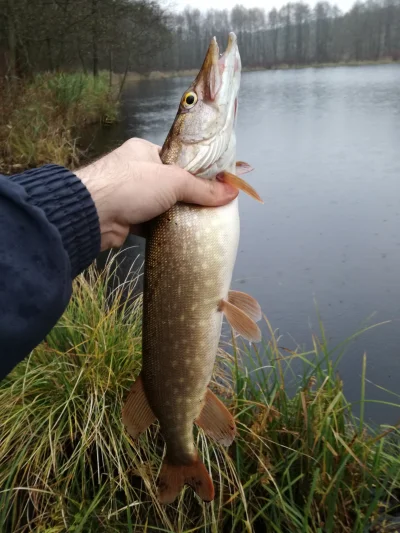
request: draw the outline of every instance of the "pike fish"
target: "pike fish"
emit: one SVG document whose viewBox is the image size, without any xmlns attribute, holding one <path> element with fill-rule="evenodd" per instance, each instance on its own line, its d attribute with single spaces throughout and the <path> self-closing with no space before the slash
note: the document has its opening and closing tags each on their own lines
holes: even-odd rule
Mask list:
<svg viewBox="0 0 400 533">
<path fill-rule="evenodd" d="M 256 322 L 261 319 L 261 309 L 255 299 L 245 293 L 229 290 L 239 241 L 239 214 L 237 198 L 225 206 L 209 208 L 179 203 L 149 224 L 147 237 L 144 280 L 143 341 L 143 364 L 141 374 L 131 388 L 122 413 L 123 421 L 130 435 L 135 439 L 157 419 L 166 444 L 166 450 L 158 481 L 158 496 L 161 503 L 172 503 L 186 484 L 192 487 L 203 501 L 213 501 L 214 489 L 211 478 L 194 445 L 193 428 L 194 422 L 219 443 L 229 446 L 235 437 L 236 429 L 233 416 L 209 388 L 221 333 L 223 314 L 235 331 L 252 342 L 260 341 L 261 334 Z M 252 187 L 236 175 L 251 171 L 251 166 L 236 160 L 235 128 L 241 72 L 241 62 L 235 34 L 230 33 L 226 51 L 220 56 L 216 38 L 212 39 L 203 64 L 194 82 L 182 97 L 176 117 L 161 151 L 162 163 L 177 165 L 202 178 L 225 181 L 262 201 Z"/>
</svg>

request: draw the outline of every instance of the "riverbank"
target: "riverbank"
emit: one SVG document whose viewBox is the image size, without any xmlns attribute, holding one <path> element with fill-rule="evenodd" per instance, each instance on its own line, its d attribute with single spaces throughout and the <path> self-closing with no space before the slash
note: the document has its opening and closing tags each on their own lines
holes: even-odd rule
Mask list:
<svg viewBox="0 0 400 533">
<path fill-rule="evenodd" d="M 122 288 L 114 292 L 112 306 L 106 295 L 107 277 L 114 268 L 112 264 L 99 280 L 91 269 L 86 280 L 81 276 L 75 283 L 74 296 L 65 314 L 43 344 L 0 385 L 0 421 L 2 440 L 0 451 L 0 520 L 8 531 L 57 531 L 91 532 L 140 531 L 237 533 L 266 532 L 343 533 L 385 531 L 384 524 L 395 524 L 400 487 L 400 442 L 398 429 L 391 427 L 369 428 L 364 418 L 365 392 L 362 386 L 360 419 L 355 419 L 344 395 L 336 364 L 346 343 L 335 350 L 328 347 L 322 330 L 312 338 L 313 349 L 308 352 L 289 352 L 279 347 L 271 329 L 260 350 L 252 353 L 234 340 L 233 356 L 222 352 L 212 387 L 235 414 L 238 430 L 236 442 L 226 450 L 197 433 L 197 444 L 215 482 L 217 497 L 211 505 L 201 505 L 188 489 L 176 504 L 167 508 L 157 505 L 155 483 L 163 451 L 163 445 L 156 424 L 134 445 L 127 436 L 121 421 L 121 408 L 132 381 L 141 371 L 141 298 L 127 308 L 120 298 Z M 285 385 L 296 378 L 296 392 L 290 396 Z M 302 372 L 291 370 L 291 364 L 304 363 Z M 365 385 L 366 362 L 360 372 Z"/>
<path fill-rule="evenodd" d="M 118 111 L 118 103 L 114 89 L 110 89 L 107 76 L 102 74 L 97 78 L 79 73 L 46 73 L 36 75 L 29 81 L 3 82 L 0 86 L 0 172 L 8 173 L 15 172 L 50 162 L 74 168 L 79 162 L 83 153 L 79 143 L 80 132 L 88 124 L 116 121 Z"/>
<path fill-rule="evenodd" d="M 271 70 L 294 70 L 312 68 L 354 67 L 359 66 L 367 66 L 391 64 L 400 64 L 400 61 L 396 61 L 388 58 L 376 61 L 345 61 L 325 63 L 295 64 L 290 64 L 284 63 L 275 65 L 271 65 L 267 67 L 243 67 L 241 71 L 246 72 L 262 71 Z M 126 77 L 126 82 L 134 82 L 146 80 L 159 80 L 180 77 L 194 77 L 198 74 L 198 69 L 188 69 L 186 70 L 162 71 L 154 71 L 144 74 L 133 72 L 129 72 Z M 122 77 L 122 75 L 114 74 L 114 79 L 119 81 Z"/>
<path fill-rule="evenodd" d="M 368 60 L 358 61 L 354 60 L 334 62 L 321 63 L 299 64 L 282 64 L 268 68 L 267 70 L 282 70 L 316 68 L 324 68 L 347 67 L 353 67 L 372 66 L 400 64 L 400 60 L 394 60 L 390 58 L 385 58 L 377 61 L 372 60 Z"/>
</svg>

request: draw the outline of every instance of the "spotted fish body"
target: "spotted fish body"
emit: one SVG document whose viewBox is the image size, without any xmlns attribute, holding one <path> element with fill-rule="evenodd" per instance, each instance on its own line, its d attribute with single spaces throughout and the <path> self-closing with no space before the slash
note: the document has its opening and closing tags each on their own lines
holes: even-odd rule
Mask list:
<svg viewBox="0 0 400 533">
<path fill-rule="evenodd" d="M 217 441 L 229 446 L 235 435 L 234 418 L 208 388 L 216 357 L 224 312 L 234 328 L 252 340 L 259 340 L 259 330 L 254 321 L 262 317 L 258 305 L 250 296 L 229 291 L 239 240 L 239 222 L 238 199 L 224 206 L 209 208 L 179 203 L 150 223 L 148 229 L 144 281 L 143 339 L 143 365 L 140 379 L 135 382 L 124 408 L 123 419 L 131 435 L 137 437 L 154 419 L 158 419 L 166 445 L 166 453 L 159 480 L 159 498 L 162 503 L 171 503 L 185 484 L 190 484 L 204 501 L 214 498 L 213 484 L 194 446 L 192 426 L 195 422 Z M 192 86 L 183 96 L 176 118 L 162 149 L 161 158 L 164 164 L 175 164 L 204 179 L 215 179 L 217 174 L 231 176 L 237 184 L 243 181 L 233 175 L 236 168 L 236 142 L 234 130 L 240 81 L 240 58 L 234 33 L 230 35 L 227 51 L 220 58 L 216 40 L 212 41 L 202 68 Z"/>
<path fill-rule="evenodd" d="M 185 205 L 177 205 L 154 223 L 147 249 L 144 297 L 143 338 L 143 367 L 142 376 L 147 397 L 154 413 L 160 421 L 161 429 L 167 444 L 167 455 L 169 460 L 191 462 L 195 455 L 193 440 L 193 422 L 200 414 L 206 390 L 211 378 L 217 352 L 223 316 L 218 309 L 220 300 L 227 299 L 238 245 L 239 223 L 237 199 L 230 204 L 219 208 L 206 209 Z"/>
</svg>

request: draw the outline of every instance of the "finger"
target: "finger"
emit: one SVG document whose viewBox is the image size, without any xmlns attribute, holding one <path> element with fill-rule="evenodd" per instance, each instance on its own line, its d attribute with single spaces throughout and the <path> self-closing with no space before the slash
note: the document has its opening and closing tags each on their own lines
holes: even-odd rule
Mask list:
<svg viewBox="0 0 400 533">
<path fill-rule="evenodd" d="M 169 183 L 172 187 L 176 201 L 214 207 L 227 204 L 235 198 L 238 194 L 238 190 L 230 186 L 229 184 L 203 178 L 199 178 L 195 177 L 186 171 L 174 165 L 160 165 L 157 169 L 158 174 L 165 180 L 164 183 Z"/>
<path fill-rule="evenodd" d="M 131 138 L 124 142 L 123 145 L 125 145 L 128 147 L 134 147 L 139 145 L 152 147 L 156 146 L 158 146 L 153 143 L 145 139 L 140 138 L 136 137 L 131 137 Z"/>
<path fill-rule="evenodd" d="M 181 176 L 177 192 L 178 200 L 186 203 L 190 203 L 207 206 L 219 206 L 227 204 L 235 198 L 238 194 L 238 190 L 225 183 L 217 182 L 219 181 L 195 177 L 187 173 Z"/>
<path fill-rule="evenodd" d="M 133 160 L 140 161 L 149 161 L 160 162 L 160 155 L 161 147 L 158 145 L 144 139 L 136 138 L 131 138 L 124 143 L 119 149 L 120 153 L 124 153 L 128 156 Z"/>
</svg>

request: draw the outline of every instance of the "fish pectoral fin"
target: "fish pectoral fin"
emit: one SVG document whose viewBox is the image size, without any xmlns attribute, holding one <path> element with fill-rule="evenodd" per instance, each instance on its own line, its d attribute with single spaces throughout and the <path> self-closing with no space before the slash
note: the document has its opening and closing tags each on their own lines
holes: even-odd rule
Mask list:
<svg viewBox="0 0 400 533">
<path fill-rule="evenodd" d="M 233 329 L 243 337 L 252 342 L 257 342 L 261 341 L 261 332 L 255 321 L 250 318 L 246 313 L 228 301 L 222 299 L 218 309 L 223 312 L 227 320 Z"/>
<path fill-rule="evenodd" d="M 166 457 L 163 463 L 158 481 L 158 497 L 161 504 L 172 504 L 182 490 L 184 485 L 189 485 L 198 495 L 203 501 L 208 502 L 212 501 L 215 496 L 214 488 L 212 480 L 203 462 L 197 456 L 191 464 L 179 465 L 169 463 Z"/>
<path fill-rule="evenodd" d="M 228 294 L 228 302 L 232 304 L 243 311 L 249 317 L 256 322 L 262 319 L 262 315 L 261 307 L 258 302 L 251 296 L 243 292 L 238 291 L 230 290 Z"/>
<path fill-rule="evenodd" d="M 249 185 L 246 181 L 239 177 L 229 172 L 224 171 L 217 174 L 216 179 L 225 183 L 229 184 L 235 188 L 241 190 L 253 198 L 261 203 L 264 203 L 259 195 L 252 186 Z"/>
<path fill-rule="evenodd" d="M 245 162 L 241 161 L 237 161 L 236 164 L 236 173 L 239 175 L 245 174 L 250 172 L 254 170 L 254 169 L 252 166 Z"/>
<path fill-rule="evenodd" d="M 196 424 L 204 430 L 206 434 L 212 438 L 217 442 L 225 446 L 230 446 L 234 439 L 236 434 L 236 427 L 234 419 L 232 415 L 226 407 L 209 388 L 207 390 L 204 401 L 204 406 L 199 416 L 195 421 Z"/>
<path fill-rule="evenodd" d="M 122 420 L 129 434 L 135 439 L 149 427 L 156 419 L 146 397 L 141 376 L 139 375 L 135 382 L 133 384 L 128 395 L 122 411 Z"/>
</svg>

